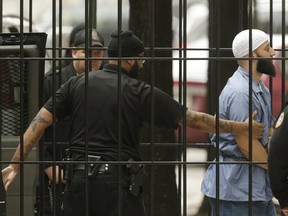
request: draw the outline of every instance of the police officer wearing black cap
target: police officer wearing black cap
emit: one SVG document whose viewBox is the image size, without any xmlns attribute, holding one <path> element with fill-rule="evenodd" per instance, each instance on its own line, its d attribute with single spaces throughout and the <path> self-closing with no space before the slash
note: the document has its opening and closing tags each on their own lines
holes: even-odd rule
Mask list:
<svg viewBox="0 0 288 216">
<path fill-rule="evenodd" d="M 53 180 L 53 166 L 50 164 L 44 164 L 44 178 L 42 178 L 42 174 L 40 174 L 38 184 L 36 191 L 36 202 L 34 208 L 35 215 L 40 214 L 43 210 L 44 216 L 54 215 L 52 210 L 56 210 L 56 215 L 59 215 L 62 210 L 61 195 L 64 190 L 64 185 L 65 181 L 63 177 L 63 173 L 62 168 L 57 165 L 55 167 L 56 178 Z M 69 140 L 70 119 L 68 116 L 55 124 L 55 135 L 53 135 L 53 127 L 48 127 L 44 134 L 45 144 L 41 153 L 40 159 L 45 161 L 62 160 L 63 151 L 67 148 Z M 54 90 L 53 87 L 54 75 L 52 70 L 45 74 L 44 83 L 44 101 L 46 102 L 60 86 L 72 77 L 81 74 L 85 72 L 85 60 L 72 60 L 68 65 L 61 69 L 56 70 L 55 76 Z M 81 23 L 73 28 L 71 32 L 71 44 L 73 47 L 71 52 L 72 58 L 85 58 L 85 24 Z M 103 37 L 96 29 L 92 29 L 91 34 L 91 46 L 96 49 L 91 51 L 91 56 L 96 58 L 103 57 L 105 52 L 104 49 L 104 41 Z M 92 71 L 99 70 L 102 64 L 102 59 L 99 59 L 91 61 Z M 56 141 L 56 155 L 53 154 L 54 150 L 53 145 L 54 141 Z M 56 190 L 53 187 L 52 183 L 56 181 Z M 42 194 L 40 191 L 42 186 Z M 55 203 L 56 207 L 52 207 Z"/>
<path fill-rule="evenodd" d="M 288 126 L 288 105 L 286 102 L 286 106 L 281 113 L 278 118 L 274 127 L 274 131 L 272 136 L 270 140 L 270 145 L 268 155 L 268 170 L 271 187 L 274 197 L 278 199 L 280 205 L 281 211 L 281 215 L 288 216 L 288 156 L 287 158 L 288 152 L 288 142 L 287 138 Z"/>
<path fill-rule="evenodd" d="M 69 38 L 69 46 L 70 48 L 74 47 L 74 43 L 76 34 L 82 30 L 86 29 L 85 28 L 85 23 L 79 23 L 78 25 L 74 26 L 70 33 Z M 65 57 L 70 59 L 68 59 L 64 60 L 64 64 L 63 68 L 64 67 L 70 64 L 73 59 L 71 59 L 72 56 L 72 50 L 70 49 L 66 49 L 65 53 Z"/>
<path fill-rule="evenodd" d="M 83 75 L 74 77 L 64 84 L 57 92 L 53 108 L 52 97 L 38 113 L 24 135 L 23 157 L 25 159 L 47 126 L 51 125 L 54 112 L 56 119 L 61 120 L 67 115 L 71 115 L 72 123 L 70 129 L 70 149 L 68 159 L 73 161 L 67 169 L 67 181 L 65 193 L 65 210 L 67 216 L 87 215 L 92 216 L 116 216 L 120 213 L 124 216 L 144 216 L 145 212 L 141 195 L 141 174 L 143 170 L 141 164 L 141 158 L 138 152 L 141 126 L 145 122 L 151 122 L 151 104 L 153 99 L 154 124 L 160 127 L 175 129 L 182 124 L 182 114 L 186 112 L 186 120 L 187 126 L 206 132 L 215 132 L 216 121 L 214 116 L 187 109 L 159 89 L 136 79 L 143 68 L 144 46 L 141 40 L 130 31 L 122 32 L 114 32 L 108 47 L 109 64 L 104 65 L 103 70 L 89 73 L 88 77 Z M 249 122 L 239 122 L 219 120 L 220 132 L 230 132 L 238 134 L 248 133 Z M 18 163 L 11 163 L 8 167 L 2 170 L 3 180 L 6 190 L 18 173 L 20 168 Z M 262 125 L 253 121 L 253 136 L 260 137 L 263 130 Z M 13 156 L 12 161 L 20 161 L 20 145 Z"/>
</svg>

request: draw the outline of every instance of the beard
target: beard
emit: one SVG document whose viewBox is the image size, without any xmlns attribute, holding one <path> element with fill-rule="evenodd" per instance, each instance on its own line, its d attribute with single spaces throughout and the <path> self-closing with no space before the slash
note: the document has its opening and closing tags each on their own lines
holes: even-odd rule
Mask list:
<svg viewBox="0 0 288 216">
<path fill-rule="evenodd" d="M 272 61 L 273 60 L 263 59 L 259 59 L 257 65 L 257 67 L 256 68 L 259 73 L 266 74 L 272 77 L 275 77 L 276 76 L 276 72 L 275 67 Z"/>
<path fill-rule="evenodd" d="M 128 76 L 132 78 L 139 79 L 141 71 L 142 71 L 140 68 L 138 63 L 137 62 L 136 60 L 134 64 L 133 64 L 129 73 Z"/>
</svg>

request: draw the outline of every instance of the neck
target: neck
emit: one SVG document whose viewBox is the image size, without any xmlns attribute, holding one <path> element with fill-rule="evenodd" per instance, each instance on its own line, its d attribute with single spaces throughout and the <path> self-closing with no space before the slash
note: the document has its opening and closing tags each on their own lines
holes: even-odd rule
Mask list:
<svg viewBox="0 0 288 216">
<path fill-rule="evenodd" d="M 250 66 L 252 63 L 252 76 L 254 80 L 255 80 L 258 84 L 261 78 L 262 74 L 263 73 L 259 73 L 256 69 L 256 62 L 252 60 L 250 64 L 250 61 L 246 60 L 239 60 L 238 63 L 244 70 L 245 68 L 245 71 L 249 72 L 250 70 Z"/>
</svg>

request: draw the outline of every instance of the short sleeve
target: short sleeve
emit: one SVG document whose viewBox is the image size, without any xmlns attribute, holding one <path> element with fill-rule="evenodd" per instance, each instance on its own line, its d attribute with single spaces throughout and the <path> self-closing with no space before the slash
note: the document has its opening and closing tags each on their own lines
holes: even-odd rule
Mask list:
<svg viewBox="0 0 288 216">
<path fill-rule="evenodd" d="M 59 120 L 69 115 L 70 115 L 70 111 L 71 103 L 73 97 L 72 93 L 73 91 L 73 87 L 77 79 L 73 77 L 64 84 L 63 84 L 59 90 L 58 89 L 55 96 L 55 100 L 53 100 L 53 96 L 49 98 L 49 100 L 45 103 L 44 108 L 48 110 L 50 112 L 54 114 L 55 114 L 56 118 Z M 55 110 L 54 107 L 54 102 L 55 104 Z"/>
<path fill-rule="evenodd" d="M 141 104 L 140 106 L 142 110 L 144 118 L 145 121 L 150 122 L 151 120 L 152 112 L 154 112 L 154 121 L 155 125 L 159 127 L 163 127 L 171 129 L 176 129 L 178 128 L 179 120 L 182 118 L 184 110 L 183 111 L 183 106 L 167 94 L 159 89 L 155 87 L 153 89 L 153 94 L 152 96 L 151 86 L 147 87 L 147 85 L 144 91 L 142 91 L 141 98 Z M 153 108 L 151 107 L 151 103 L 154 104 Z"/>
</svg>

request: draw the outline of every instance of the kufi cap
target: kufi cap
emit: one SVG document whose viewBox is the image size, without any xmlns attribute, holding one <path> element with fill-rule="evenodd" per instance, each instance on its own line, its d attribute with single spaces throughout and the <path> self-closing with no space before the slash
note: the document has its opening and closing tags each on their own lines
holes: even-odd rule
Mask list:
<svg viewBox="0 0 288 216">
<path fill-rule="evenodd" d="M 137 36 L 132 33 L 133 32 L 128 30 L 126 31 L 121 31 L 120 35 L 121 39 L 121 57 L 134 57 L 143 52 L 144 52 L 144 47 L 143 43 Z M 119 40 L 118 35 L 118 31 L 116 31 L 111 34 L 111 40 L 108 46 L 108 56 L 111 57 L 118 57 L 119 55 L 119 49 L 118 44 Z"/>
<path fill-rule="evenodd" d="M 96 29 L 92 29 L 91 34 L 91 46 L 105 47 L 104 46 L 104 39 L 103 37 Z M 84 29 L 75 34 L 74 46 L 79 47 L 85 47 L 85 38 L 86 40 L 85 33 L 85 29 Z"/>
<path fill-rule="evenodd" d="M 249 36 L 250 32 L 249 29 L 242 31 L 236 35 L 232 43 L 232 49 L 233 53 L 236 58 L 240 58 L 245 56 L 249 54 Z M 256 29 L 251 29 L 252 45 L 252 51 L 256 50 L 259 47 L 268 40 L 268 35 L 264 32 L 260 30 Z"/>
</svg>

